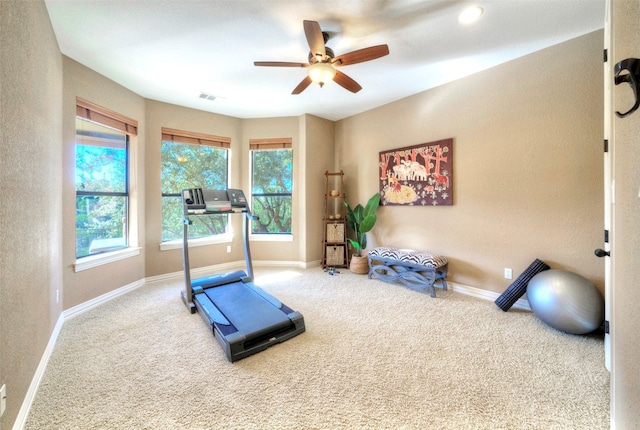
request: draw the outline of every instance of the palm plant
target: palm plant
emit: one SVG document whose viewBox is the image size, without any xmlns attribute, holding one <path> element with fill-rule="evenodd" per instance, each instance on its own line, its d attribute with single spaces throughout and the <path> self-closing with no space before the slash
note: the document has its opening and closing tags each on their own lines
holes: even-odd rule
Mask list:
<svg viewBox="0 0 640 430">
<path fill-rule="evenodd" d="M 376 212 L 380 202 L 380 194 L 376 193 L 370 198 L 365 206 L 358 204 L 352 209 L 347 202 L 344 202 L 347 209 L 346 219 L 349 226 L 354 233 L 356 239 L 348 239 L 355 252 L 355 256 L 362 257 L 362 251 L 367 247 L 366 233 L 372 229 L 377 220 Z"/>
</svg>

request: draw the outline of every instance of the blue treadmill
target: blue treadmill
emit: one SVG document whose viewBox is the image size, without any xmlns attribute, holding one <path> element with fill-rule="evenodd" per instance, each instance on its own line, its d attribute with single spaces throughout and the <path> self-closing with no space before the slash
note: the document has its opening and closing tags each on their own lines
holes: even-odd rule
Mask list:
<svg viewBox="0 0 640 430">
<path fill-rule="evenodd" d="M 185 277 L 185 289 L 182 293 L 182 299 L 192 314 L 198 311 L 209 325 L 215 338 L 223 349 L 229 362 L 233 362 L 261 351 L 273 345 L 289 339 L 305 331 L 303 315 L 293 310 L 253 283 L 253 271 L 248 238 L 249 221 L 257 219 L 251 212 L 243 191 L 235 189 L 221 190 L 204 190 L 200 188 L 182 190 L 183 210 L 183 265 Z M 240 270 L 191 280 L 189 263 L 188 230 L 192 223 L 191 217 L 226 213 L 238 213 L 243 215 L 243 241 L 247 272 Z"/>
</svg>

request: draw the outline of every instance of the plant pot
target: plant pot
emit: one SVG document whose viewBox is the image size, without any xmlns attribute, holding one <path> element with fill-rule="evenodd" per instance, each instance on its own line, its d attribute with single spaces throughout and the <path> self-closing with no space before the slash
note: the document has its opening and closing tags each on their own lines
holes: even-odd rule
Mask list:
<svg viewBox="0 0 640 430">
<path fill-rule="evenodd" d="M 369 268 L 368 257 L 364 256 L 361 257 L 353 255 L 351 259 L 350 266 L 350 271 L 356 274 L 368 274 Z"/>
</svg>

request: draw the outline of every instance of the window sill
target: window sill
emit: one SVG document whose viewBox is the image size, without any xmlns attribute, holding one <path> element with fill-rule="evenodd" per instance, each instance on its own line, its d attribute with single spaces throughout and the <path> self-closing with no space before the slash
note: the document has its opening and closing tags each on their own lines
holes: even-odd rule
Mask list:
<svg viewBox="0 0 640 430">
<path fill-rule="evenodd" d="M 73 271 L 78 272 L 100 266 L 124 259 L 140 255 L 141 251 L 141 247 L 130 247 L 125 249 L 81 258 L 76 260 Z"/>
<path fill-rule="evenodd" d="M 233 239 L 233 234 L 231 233 L 226 234 L 195 239 L 189 239 L 189 247 L 207 246 L 208 245 L 217 244 L 232 243 Z M 182 249 L 183 243 L 183 239 L 163 242 L 159 245 L 161 251 L 164 251 L 178 249 Z"/>
<path fill-rule="evenodd" d="M 249 240 L 253 242 L 293 242 L 293 234 L 250 234 Z"/>
</svg>

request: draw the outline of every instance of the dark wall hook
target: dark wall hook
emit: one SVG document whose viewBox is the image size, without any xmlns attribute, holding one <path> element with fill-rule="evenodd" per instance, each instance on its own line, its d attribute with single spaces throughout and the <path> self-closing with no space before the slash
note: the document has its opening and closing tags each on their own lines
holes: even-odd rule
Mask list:
<svg viewBox="0 0 640 430">
<path fill-rule="evenodd" d="M 621 61 L 614 66 L 614 71 L 615 77 L 614 79 L 615 85 L 625 82 L 629 83 L 633 90 L 635 99 L 635 103 L 631 109 L 624 113 L 616 111 L 616 115 L 621 118 L 623 118 L 631 114 L 640 107 L 640 101 L 639 97 L 640 93 L 640 59 L 634 58 L 628 58 Z"/>
</svg>

